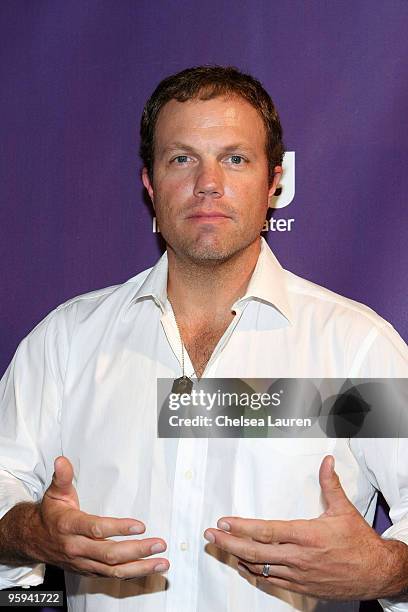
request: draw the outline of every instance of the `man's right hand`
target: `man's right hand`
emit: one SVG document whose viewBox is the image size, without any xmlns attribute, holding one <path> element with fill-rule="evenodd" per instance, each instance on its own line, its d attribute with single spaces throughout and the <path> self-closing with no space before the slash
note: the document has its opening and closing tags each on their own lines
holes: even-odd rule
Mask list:
<svg viewBox="0 0 408 612">
<path fill-rule="evenodd" d="M 150 555 L 166 551 L 166 543 L 160 538 L 133 539 L 122 541 L 114 541 L 106 539 L 115 536 L 125 536 L 144 533 L 145 527 L 143 523 L 134 519 L 104 517 L 88 514 L 80 510 L 77 493 L 72 483 L 73 475 L 72 465 L 66 457 L 60 456 L 55 461 L 52 482 L 39 504 L 18 504 L 1 519 L 3 536 L 18 536 L 19 542 L 16 546 L 17 557 L 26 558 L 33 562 L 44 562 L 59 566 L 65 569 L 87 575 L 110 577 L 122 579 L 136 578 L 155 573 L 167 571 L 169 564 L 168 560 L 163 558 L 147 559 Z M 13 528 L 7 529 L 8 520 L 13 522 Z"/>
</svg>

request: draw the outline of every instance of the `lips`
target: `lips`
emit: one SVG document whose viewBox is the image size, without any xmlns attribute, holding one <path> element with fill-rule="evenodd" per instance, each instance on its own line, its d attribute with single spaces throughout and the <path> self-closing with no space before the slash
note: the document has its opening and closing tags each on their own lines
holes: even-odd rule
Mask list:
<svg viewBox="0 0 408 612">
<path fill-rule="evenodd" d="M 192 214 L 187 217 L 188 218 L 194 218 L 207 219 L 226 218 L 230 218 L 229 216 L 223 213 L 218 211 L 214 211 L 208 212 L 199 211 Z"/>
</svg>

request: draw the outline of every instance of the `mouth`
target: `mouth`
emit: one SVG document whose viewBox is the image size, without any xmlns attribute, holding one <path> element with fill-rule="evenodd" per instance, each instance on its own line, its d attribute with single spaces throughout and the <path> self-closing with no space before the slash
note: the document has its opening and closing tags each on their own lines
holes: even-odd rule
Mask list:
<svg viewBox="0 0 408 612">
<path fill-rule="evenodd" d="M 186 218 L 196 221 L 217 221 L 225 219 L 231 219 L 231 217 L 221 212 L 217 211 L 206 212 L 198 211 L 190 215 Z"/>
</svg>

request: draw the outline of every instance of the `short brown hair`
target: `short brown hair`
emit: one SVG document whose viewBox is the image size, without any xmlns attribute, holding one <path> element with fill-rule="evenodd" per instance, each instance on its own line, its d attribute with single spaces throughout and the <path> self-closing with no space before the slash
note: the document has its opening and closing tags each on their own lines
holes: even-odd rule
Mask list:
<svg viewBox="0 0 408 612">
<path fill-rule="evenodd" d="M 167 102 L 173 99 L 182 102 L 193 99 L 206 100 L 225 95 L 236 95 L 241 97 L 251 104 L 258 112 L 262 119 L 266 130 L 266 151 L 269 169 L 269 182 L 272 183 L 275 165 L 282 165 L 284 150 L 282 139 L 282 129 L 276 109 L 270 96 L 257 79 L 231 66 L 226 67 L 215 65 L 210 66 L 200 66 L 189 68 L 163 79 L 156 88 L 144 107 L 141 120 L 140 134 L 141 138 L 140 155 L 151 179 L 153 178 L 154 146 L 154 134 L 159 112 Z"/>
</svg>

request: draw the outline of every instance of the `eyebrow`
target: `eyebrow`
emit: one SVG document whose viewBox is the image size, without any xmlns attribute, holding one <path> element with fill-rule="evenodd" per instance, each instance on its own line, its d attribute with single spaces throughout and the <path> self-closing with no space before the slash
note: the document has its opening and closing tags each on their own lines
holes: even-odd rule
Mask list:
<svg viewBox="0 0 408 612">
<path fill-rule="evenodd" d="M 181 142 L 173 142 L 168 145 L 163 149 L 162 154 L 175 150 L 181 150 L 191 152 L 195 152 L 194 148 L 188 145 Z"/>
</svg>

